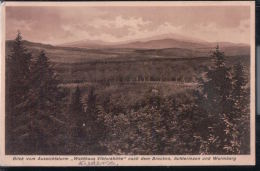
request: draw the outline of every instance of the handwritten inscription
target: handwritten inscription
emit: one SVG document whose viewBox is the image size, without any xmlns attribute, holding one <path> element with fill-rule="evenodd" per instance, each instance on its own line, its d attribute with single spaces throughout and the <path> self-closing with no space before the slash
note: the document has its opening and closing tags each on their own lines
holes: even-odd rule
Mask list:
<svg viewBox="0 0 260 171">
<path fill-rule="evenodd" d="M 117 164 L 113 161 L 81 161 L 77 164 L 80 166 L 116 166 L 119 164 Z"/>
</svg>

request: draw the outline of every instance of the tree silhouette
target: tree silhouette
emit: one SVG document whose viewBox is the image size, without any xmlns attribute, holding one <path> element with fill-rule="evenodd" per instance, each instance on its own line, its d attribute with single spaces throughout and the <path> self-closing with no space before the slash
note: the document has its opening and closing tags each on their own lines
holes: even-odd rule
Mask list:
<svg viewBox="0 0 260 171">
<path fill-rule="evenodd" d="M 201 92 L 198 103 L 200 107 L 200 112 L 205 114 L 201 118 L 201 124 L 205 124 L 204 129 L 201 133 L 203 137 L 204 141 L 208 142 L 203 150 L 207 153 L 214 154 L 228 153 L 227 144 L 232 141 L 232 134 L 233 132 L 229 130 L 229 122 L 232 117 L 233 111 L 233 103 L 231 99 L 232 87 L 232 82 L 230 68 L 226 66 L 225 57 L 224 53 L 220 51 L 219 46 L 217 46 L 211 57 L 212 57 L 213 63 L 212 67 L 206 72 L 205 79 L 200 80 Z"/>
<path fill-rule="evenodd" d="M 241 109 L 245 107 L 242 107 L 247 103 L 246 98 L 247 92 L 245 87 L 247 82 L 245 78 L 244 68 L 240 61 L 234 67 L 234 74 L 233 78 L 234 82 L 233 89 L 233 97 L 236 103 L 236 107 Z"/>
<path fill-rule="evenodd" d="M 8 154 L 10 150 L 11 151 L 20 151 L 19 148 L 24 143 L 22 139 L 20 142 L 18 136 L 25 135 L 23 125 L 25 121 L 24 115 L 24 111 L 25 107 L 23 108 L 19 107 L 23 101 L 27 99 L 30 87 L 30 75 L 31 59 L 31 55 L 24 46 L 21 34 L 18 30 L 17 36 L 12 44 L 11 54 L 7 57 L 6 62 L 6 126 L 7 124 L 6 131 L 6 143 L 7 145 L 6 150 Z M 8 146 L 10 143 L 10 147 Z"/>
<path fill-rule="evenodd" d="M 240 145 L 240 146 L 239 150 L 241 154 L 245 154 L 249 152 L 250 151 L 249 147 L 250 141 L 250 123 L 249 106 L 248 108 L 249 100 L 249 90 L 250 89 L 246 88 L 247 81 L 245 78 L 245 74 L 243 65 L 239 62 L 234 66 L 233 83 L 233 91 L 232 96 L 233 94 L 234 108 L 234 114 L 235 116 L 233 121 L 235 125 L 236 123 L 237 129 L 237 135 L 240 139 L 237 140 Z"/>
<path fill-rule="evenodd" d="M 73 95 L 72 94 L 71 109 L 73 112 L 82 112 L 83 105 L 81 101 L 81 92 L 78 86 L 77 86 L 75 91 Z"/>
<path fill-rule="evenodd" d="M 27 142 L 30 146 L 32 153 L 48 153 L 48 151 L 51 151 L 59 146 L 60 141 L 56 140 L 62 129 L 57 129 L 64 124 L 64 119 L 61 115 L 61 108 L 63 95 L 58 86 L 58 81 L 54 72 L 51 66 L 48 58 L 43 51 L 41 51 L 34 64 L 32 67 L 31 78 L 31 88 L 29 92 L 29 97 L 26 101 L 22 102 L 28 106 L 27 110 L 27 114 L 30 119 L 29 128 L 28 135 L 29 133 L 29 138 Z"/>
</svg>

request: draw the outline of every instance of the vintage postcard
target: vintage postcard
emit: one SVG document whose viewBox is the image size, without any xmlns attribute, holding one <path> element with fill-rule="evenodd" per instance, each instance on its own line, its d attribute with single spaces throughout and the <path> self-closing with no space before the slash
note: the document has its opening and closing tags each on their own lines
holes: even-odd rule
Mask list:
<svg viewBox="0 0 260 171">
<path fill-rule="evenodd" d="M 255 5 L 254 1 L 220 2 L 201 1 L 193 2 L 152 2 L 5 2 L 1 4 L 1 69 L 0 166 L 184 166 L 207 165 L 255 165 Z"/>
</svg>

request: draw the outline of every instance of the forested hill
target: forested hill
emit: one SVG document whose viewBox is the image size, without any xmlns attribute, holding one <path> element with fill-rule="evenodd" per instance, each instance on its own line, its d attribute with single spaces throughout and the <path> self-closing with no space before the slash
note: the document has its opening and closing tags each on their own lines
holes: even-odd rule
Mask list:
<svg viewBox="0 0 260 171">
<path fill-rule="evenodd" d="M 102 60 L 122 60 L 126 61 L 131 60 L 149 59 L 168 58 L 173 59 L 177 58 L 179 59 L 186 58 L 209 57 L 211 51 L 214 50 L 214 46 L 210 46 L 200 47 L 196 48 L 187 46 L 182 47 L 177 47 L 171 48 L 170 47 L 162 49 L 140 49 L 121 47 L 117 48 L 93 49 L 82 48 L 72 47 L 64 47 L 38 43 L 28 42 L 30 41 L 24 41 L 24 44 L 27 49 L 34 54 L 38 54 L 40 50 L 44 50 L 49 57 L 51 61 L 55 62 L 68 63 L 77 63 L 93 61 Z M 220 47 L 226 56 L 249 56 L 250 52 L 250 47 L 245 45 L 235 44 L 229 45 L 223 44 L 223 47 Z M 8 54 L 13 43 L 13 41 L 7 40 L 6 45 L 7 54 Z"/>
</svg>

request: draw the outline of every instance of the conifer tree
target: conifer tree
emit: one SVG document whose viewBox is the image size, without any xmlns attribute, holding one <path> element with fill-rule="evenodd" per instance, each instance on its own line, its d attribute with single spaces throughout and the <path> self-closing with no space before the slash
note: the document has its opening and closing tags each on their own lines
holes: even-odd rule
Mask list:
<svg viewBox="0 0 260 171">
<path fill-rule="evenodd" d="M 55 113 L 59 110 L 59 106 L 58 103 L 60 100 L 61 96 L 61 92 L 58 87 L 58 80 L 50 64 L 48 57 L 46 56 L 44 51 L 41 51 L 33 67 L 32 68 L 32 76 L 31 78 L 32 90 L 38 98 L 36 101 L 40 110 L 48 110 L 55 115 Z"/>
<path fill-rule="evenodd" d="M 95 91 L 93 87 L 90 87 L 87 100 L 87 113 L 90 117 L 95 118 L 96 102 L 96 96 Z"/>
<path fill-rule="evenodd" d="M 25 110 L 26 106 L 19 107 L 24 100 L 27 99 L 30 87 L 30 73 L 31 59 L 31 55 L 24 46 L 24 42 L 22 41 L 22 37 L 20 32 L 18 30 L 17 36 L 12 44 L 11 54 L 7 57 L 6 62 L 6 126 L 7 124 L 6 131 L 6 141 L 7 146 L 6 151 L 8 153 L 12 151 L 16 151 L 17 152 L 21 151 L 24 143 L 23 140 L 19 141 L 21 136 L 25 135 L 24 127 L 24 123 L 26 119 L 24 115 Z"/>
<path fill-rule="evenodd" d="M 235 101 L 236 108 L 241 108 L 241 111 L 247 103 L 247 99 L 246 96 L 247 92 L 245 87 L 247 82 L 245 78 L 244 68 L 240 61 L 234 67 L 234 74 L 233 78 L 234 82 L 233 91 L 233 97 Z"/>
<path fill-rule="evenodd" d="M 201 118 L 201 123 L 199 123 L 204 125 L 205 129 L 204 132 L 202 129 L 201 135 L 204 136 L 203 141 L 207 142 L 205 145 L 204 151 L 207 153 L 216 154 L 221 154 L 228 153 L 227 146 L 232 140 L 232 131 L 230 131 L 230 125 L 227 125 L 232 117 L 233 112 L 233 103 L 231 99 L 232 87 L 232 82 L 230 68 L 226 66 L 225 57 L 224 53 L 219 50 L 219 46 L 217 46 L 215 51 L 212 54 L 213 64 L 211 68 L 207 72 L 204 79 L 200 82 L 202 91 L 198 99 L 198 103 L 200 107 L 200 112 L 205 114 Z"/>
<path fill-rule="evenodd" d="M 101 152 L 105 150 L 101 148 L 101 141 L 103 141 L 105 137 L 106 130 L 104 122 L 104 116 L 105 115 L 101 114 L 96 101 L 97 96 L 95 93 L 95 89 L 94 87 L 90 87 L 89 90 L 87 100 L 86 120 L 86 124 L 88 128 L 88 134 L 87 139 L 88 143 L 92 144 L 92 148 L 90 150 L 92 153 L 101 154 L 103 153 Z"/>
<path fill-rule="evenodd" d="M 72 120 L 72 124 L 75 129 L 75 133 L 74 133 L 77 137 L 84 136 L 84 127 L 86 123 L 86 120 L 85 115 L 83 111 L 83 105 L 81 99 L 82 99 L 81 94 L 81 92 L 78 86 L 77 85 L 75 92 L 73 93 L 71 102 L 70 107 L 71 116 L 70 116 Z"/>
<path fill-rule="evenodd" d="M 64 124 L 63 118 L 60 116 L 61 111 L 62 97 L 63 99 L 62 93 L 58 87 L 58 81 L 54 72 L 51 66 L 48 58 L 43 51 L 41 51 L 34 64 L 32 67 L 31 78 L 31 88 L 29 92 L 29 98 L 23 103 L 29 106 L 26 113 L 30 119 L 29 130 L 29 136 L 28 143 L 33 153 L 34 152 L 43 153 L 47 153 L 52 150 L 57 148 L 60 142 L 56 139 L 60 133 L 61 129 L 57 129 Z"/>
<path fill-rule="evenodd" d="M 82 112 L 83 105 L 81 101 L 81 92 L 78 86 L 77 86 L 75 91 L 72 97 L 71 108 L 72 111 L 75 112 Z"/>
<path fill-rule="evenodd" d="M 8 88 L 7 95 L 8 102 L 9 102 L 11 107 L 13 108 L 22 101 L 23 101 L 29 88 L 28 84 L 29 84 L 30 71 L 31 59 L 31 55 L 24 46 L 22 39 L 21 33 L 18 30 L 17 36 L 14 42 L 13 41 L 13 46 L 11 51 L 11 55 L 7 58 L 7 85 L 6 87 Z"/>
<path fill-rule="evenodd" d="M 70 142 L 72 142 L 73 147 L 70 147 L 75 150 L 74 153 L 84 154 L 89 153 L 89 149 L 88 148 L 89 144 L 87 142 L 88 129 L 89 125 L 87 124 L 87 120 L 86 115 L 83 110 L 82 95 L 80 88 L 77 86 L 75 90 L 72 95 L 70 106 L 70 113 L 69 117 L 70 129 L 71 133 L 69 135 Z M 77 149 L 74 149 L 75 144 L 77 147 Z"/>
<path fill-rule="evenodd" d="M 245 74 L 243 65 L 239 62 L 234 66 L 233 87 L 233 91 L 234 111 L 234 117 L 233 121 L 237 128 L 237 142 L 240 146 L 239 150 L 241 154 L 248 154 L 250 150 L 249 148 L 250 140 L 250 125 L 249 104 L 249 90 L 246 86 L 247 82 L 245 78 Z"/>
</svg>

